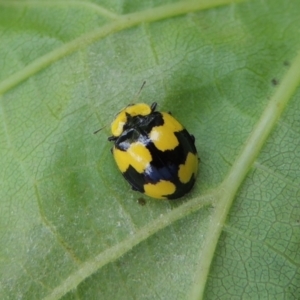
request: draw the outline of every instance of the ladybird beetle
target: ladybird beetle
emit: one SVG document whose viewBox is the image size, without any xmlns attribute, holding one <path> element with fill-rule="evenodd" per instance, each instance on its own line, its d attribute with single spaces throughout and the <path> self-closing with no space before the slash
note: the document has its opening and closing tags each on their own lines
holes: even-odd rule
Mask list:
<svg viewBox="0 0 300 300">
<path fill-rule="evenodd" d="M 125 178 L 129 182 L 133 189 L 154 198 L 163 199 L 176 199 L 183 196 L 190 191 L 194 184 L 198 168 L 198 158 L 194 136 L 190 135 L 186 129 L 169 113 L 156 111 L 157 102 L 155 102 L 150 106 L 143 103 L 133 104 L 129 105 L 118 113 L 111 125 L 112 136 L 107 140 L 114 142 L 112 152 L 117 165 Z"/>
</svg>

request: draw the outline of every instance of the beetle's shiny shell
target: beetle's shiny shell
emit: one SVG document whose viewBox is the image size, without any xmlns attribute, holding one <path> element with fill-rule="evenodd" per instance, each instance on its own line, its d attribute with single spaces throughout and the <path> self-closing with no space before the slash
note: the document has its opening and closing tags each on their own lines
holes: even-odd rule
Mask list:
<svg viewBox="0 0 300 300">
<path fill-rule="evenodd" d="M 113 155 L 118 167 L 127 181 L 129 182 L 133 189 L 145 194 L 151 197 L 161 199 L 176 199 L 188 193 L 194 185 L 199 163 L 194 137 L 188 133 L 186 129 L 169 113 L 155 111 L 157 103 L 154 103 L 150 106 L 143 103 L 128 106 L 117 115 L 111 126 L 112 135 L 109 140 L 115 142 L 112 151 Z"/>
</svg>

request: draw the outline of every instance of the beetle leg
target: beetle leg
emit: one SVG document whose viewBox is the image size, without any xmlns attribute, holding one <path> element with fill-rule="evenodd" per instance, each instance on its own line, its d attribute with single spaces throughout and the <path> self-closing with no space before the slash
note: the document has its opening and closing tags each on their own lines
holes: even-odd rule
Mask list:
<svg viewBox="0 0 300 300">
<path fill-rule="evenodd" d="M 117 139 L 118 138 L 114 136 L 110 136 L 109 138 L 108 136 L 108 141 L 116 141 Z"/>
</svg>

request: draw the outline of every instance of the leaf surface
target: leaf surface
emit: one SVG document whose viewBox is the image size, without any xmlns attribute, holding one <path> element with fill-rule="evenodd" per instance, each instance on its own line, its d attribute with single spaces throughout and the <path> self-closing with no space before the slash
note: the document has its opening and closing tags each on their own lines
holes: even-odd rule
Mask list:
<svg viewBox="0 0 300 300">
<path fill-rule="evenodd" d="M 255 299 L 297 299 L 300 293 L 300 181 L 300 97 L 299 18 L 300 4 L 293 0 L 240 2 L 224 1 L 99 1 L 0 1 L 0 205 L 0 292 L 2 299 Z M 199 176 L 195 187 L 189 195 L 177 201 L 157 201 L 132 191 L 115 165 L 107 138 L 110 134 L 108 126 L 117 112 L 132 101 L 158 102 L 160 110 L 169 111 L 194 135 L 201 160 Z M 137 100 L 135 96 L 144 80 L 148 82 Z M 103 130 L 95 136 L 94 131 L 104 126 Z"/>
</svg>

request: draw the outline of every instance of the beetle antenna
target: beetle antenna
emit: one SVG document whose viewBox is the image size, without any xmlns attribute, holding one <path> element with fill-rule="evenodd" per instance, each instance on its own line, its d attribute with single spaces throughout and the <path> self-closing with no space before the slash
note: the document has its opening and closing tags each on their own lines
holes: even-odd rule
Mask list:
<svg viewBox="0 0 300 300">
<path fill-rule="evenodd" d="M 139 90 L 135 97 L 133 99 L 132 103 L 134 103 L 139 97 L 146 83 L 146 82 L 145 80 L 142 84 L 142 85 Z"/>
<path fill-rule="evenodd" d="M 96 134 L 106 127 L 108 124 L 105 125 L 99 129 L 93 132 L 93 134 Z"/>
</svg>

